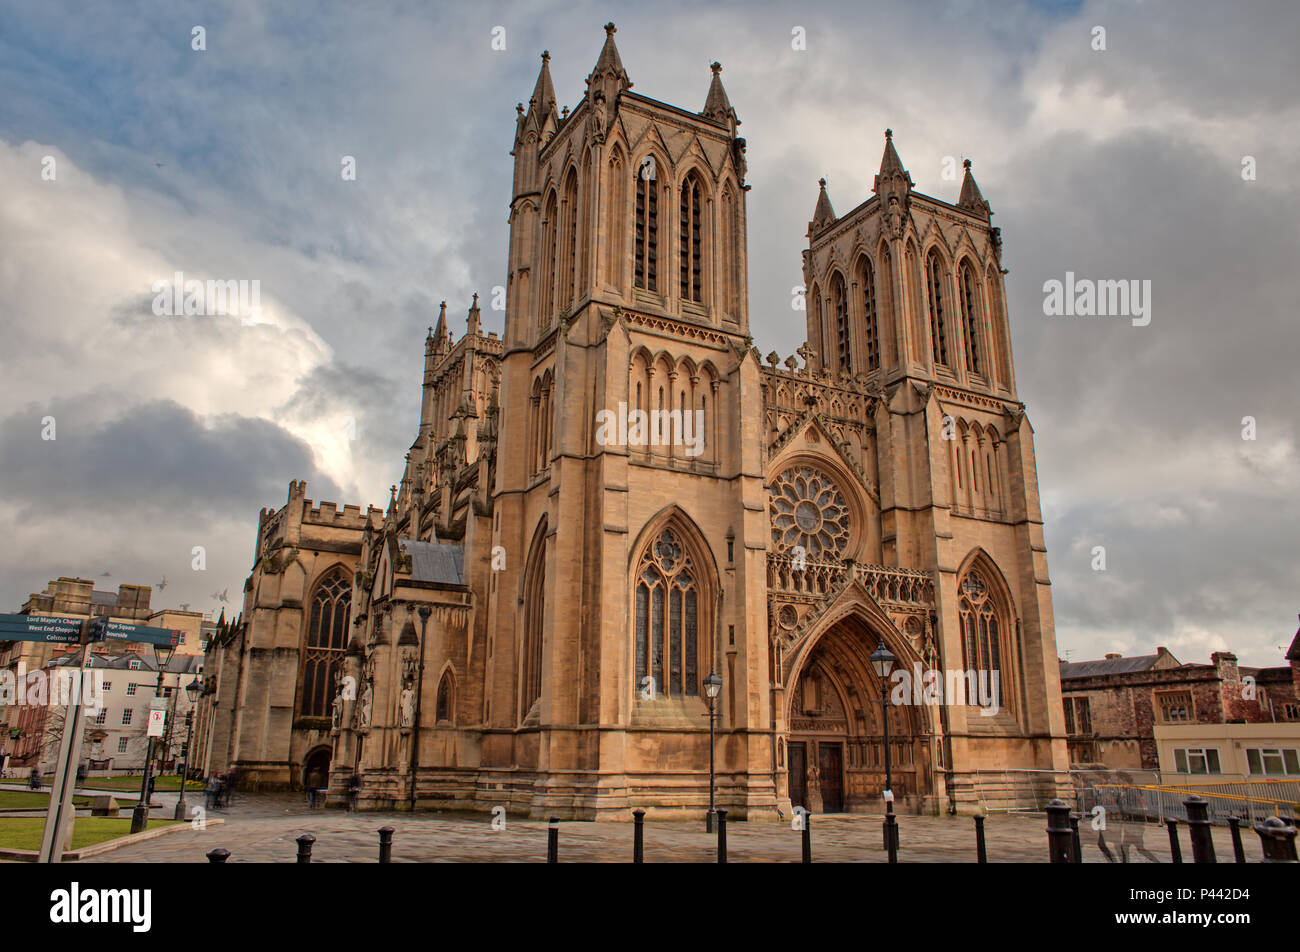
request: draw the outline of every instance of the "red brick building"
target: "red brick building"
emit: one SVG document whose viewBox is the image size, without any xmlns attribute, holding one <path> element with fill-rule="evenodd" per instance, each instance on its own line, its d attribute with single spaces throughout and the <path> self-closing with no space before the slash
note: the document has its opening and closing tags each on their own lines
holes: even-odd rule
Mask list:
<svg viewBox="0 0 1300 952">
<path fill-rule="evenodd" d="M 1234 653 L 1213 652 L 1210 664 L 1183 664 L 1162 646 L 1152 655 L 1129 657 L 1109 653 L 1103 660 L 1059 663 L 1064 711 L 1071 765 L 1102 764 L 1111 769 L 1160 769 L 1154 732 L 1156 725 L 1300 722 L 1300 630 L 1285 655 L 1288 665 L 1275 667 L 1239 667 Z"/>
</svg>

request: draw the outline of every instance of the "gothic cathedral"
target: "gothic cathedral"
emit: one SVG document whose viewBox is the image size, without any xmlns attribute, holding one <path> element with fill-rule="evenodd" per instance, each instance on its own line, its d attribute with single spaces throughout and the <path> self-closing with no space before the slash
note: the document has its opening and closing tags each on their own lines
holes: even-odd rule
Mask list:
<svg viewBox="0 0 1300 952">
<path fill-rule="evenodd" d="M 211 763 L 259 786 L 327 785 L 333 804 L 355 795 L 361 809 L 458 808 L 542 817 L 627 819 L 637 806 L 653 815 L 700 815 L 708 807 L 712 725 L 717 801 L 733 818 L 776 819 L 802 804 L 815 812 L 880 812 L 888 759 L 897 810 L 970 812 L 1007 772 L 1067 767 L 1052 611 L 1031 428 L 1016 392 L 998 231 L 968 165 L 956 205 L 915 192 L 888 130 L 872 197 L 838 218 L 822 181 L 803 254 L 807 340 L 795 358 L 762 357 L 749 334 L 745 141 L 715 63 L 702 111 L 679 108 L 634 92 L 610 26 L 582 99 L 572 111 L 559 110 L 545 54 L 530 102 L 517 108 L 504 334 L 482 332 L 476 295 L 460 339 L 449 333 L 445 306 L 427 340 L 419 430 L 386 509 L 313 504 L 295 481 L 283 509 L 263 510 L 241 620 L 212 643 L 207 669 L 220 683 Z M 884 684 L 872 661 L 882 647 L 897 660 Z"/>
</svg>

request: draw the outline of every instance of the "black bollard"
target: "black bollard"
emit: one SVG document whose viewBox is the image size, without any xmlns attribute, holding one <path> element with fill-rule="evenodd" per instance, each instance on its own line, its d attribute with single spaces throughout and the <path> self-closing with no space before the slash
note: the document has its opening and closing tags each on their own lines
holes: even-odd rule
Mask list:
<svg viewBox="0 0 1300 952">
<path fill-rule="evenodd" d="M 1172 818 L 1163 820 L 1167 827 L 1170 841 L 1171 861 L 1173 863 L 1182 864 L 1182 857 L 1180 843 L 1178 837 L 1177 827 L 1178 821 Z"/>
<path fill-rule="evenodd" d="M 558 863 L 558 845 L 559 819 L 553 816 L 549 818 L 547 863 Z"/>
<path fill-rule="evenodd" d="M 801 862 L 809 865 L 812 861 L 810 829 L 811 814 L 806 812 L 801 815 L 802 822 L 801 837 Z"/>
<path fill-rule="evenodd" d="M 297 863 L 302 864 L 311 862 L 312 846 L 316 840 L 315 836 L 309 833 L 305 833 L 296 838 L 298 846 Z"/>
<path fill-rule="evenodd" d="M 727 863 L 726 822 L 726 817 L 727 811 L 719 808 L 716 812 L 717 816 L 717 862 L 721 864 Z"/>
<path fill-rule="evenodd" d="M 394 832 L 394 828 L 386 826 L 379 829 L 380 846 L 379 853 L 379 863 L 391 863 L 392 841 Z"/>
<path fill-rule="evenodd" d="M 1259 835 L 1264 856 L 1263 863 L 1297 863 L 1296 834 L 1296 827 L 1289 825 L 1277 817 L 1270 817 L 1254 829 Z"/>
<path fill-rule="evenodd" d="M 974 817 L 976 833 L 977 863 L 987 863 L 987 858 L 984 827 L 985 817 L 981 814 Z"/>
<path fill-rule="evenodd" d="M 1235 816 L 1230 816 L 1226 819 L 1229 825 L 1233 845 L 1234 857 L 1236 863 L 1246 863 L 1240 829 L 1241 817 Z"/>
<path fill-rule="evenodd" d="M 1049 840 L 1049 858 L 1051 863 L 1071 864 L 1074 855 L 1068 805 L 1057 797 L 1047 803 L 1046 808 L 1048 826 L 1046 830 Z"/>
<path fill-rule="evenodd" d="M 899 837 L 899 832 L 896 818 L 891 808 L 886 814 L 885 819 L 885 824 L 888 854 L 888 862 L 892 864 L 896 864 L 898 851 Z"/>
<path fill-rule="evenodd" d="M 1198 796 L 1194 795 L 1183 801 L 1187 812 L 1189 831 L 1192 846 L 1193 862 L 1197 864 L 1217 863 L 1217 858 L 1213 846 L 1211 825 L 1208 815 L 1208 801 Z"/>
<path fill-rule="evenodd" d="M 646 811 L 639 809 L 633 810 L 634 822 L 634 851 L 633 862 L 637 864 L 643 863 L 643 822 Z"/>
<path fill-rule="evenodd" d="M 226 863 L 230 855 L 230 851 L 223 848 L 215 848 L 207 853 L 206 855 L 210 863 Z"/>
<path fill-rule="evenodd" d="M 1071 813 L 1069 817 L 1071 828 L 1071 838 L 1072 862 L 1076 864 L 1082 864 L 1082 855 L 1079 828 L 1079 824 L 1082 814 L 1076 813 Z"/>
</svg>

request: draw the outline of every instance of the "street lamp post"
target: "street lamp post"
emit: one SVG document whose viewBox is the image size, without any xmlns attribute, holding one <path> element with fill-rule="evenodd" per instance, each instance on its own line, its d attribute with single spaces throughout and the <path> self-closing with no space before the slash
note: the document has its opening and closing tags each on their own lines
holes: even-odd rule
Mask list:
<svg viewBox="0 0 1300 952">
<path fill-rule="evenodd" d="M 146 758 L 143 772 L 140 798 L 132 814 L 131 833 L 137 833 L 146 829 L 149 812 L 149 789 L 152 771 L 154 739 L 147 736 Z M 165 668 L 174 650 L 172 647 L 154 644 L 153 650 L 158 667 L 158 677 L 155 698 L 162 693 Z"/>
<path fill-rule="evenodd" d="M 187 713 L 187 738 L 184 759 L 180 773 L 180 793 L 174 817 L 177 821 L 185 819 L 185 795 L 188 769 L 191 762 L 193 731 L 193 725 L 196 702 L 201 690 L 200 677 L 195 677 L 185 689 L 186 695 L 190 703 L 190 707 Z"/>
<path fill-rule="evenodd" d="M 429 605 L 421 605 L 418 610 L 421 620 L 420 652 L 417 673 L 415 704 L 413 716 L 411 747 L 409 801 L 411 813 L 416 810 L 416 788 L 422 707 L 423 681 L 425 666 L 427 635 L 427 624 L 433 608 Z"/>
<path fill-rule="evenodd" d="M 888 677 L 897 658 L 886 646 L 882 638 L 869 658 L 871 665 L 880 679 L 883 728 L 885 779 L 885 788 L 883 792 L 886 810 L 884 825 L 885 848 L 889 853 L 891 862 L 895 861 L 897 846 L 896 829 L 893 813 L 893 800 L 888 718 Z"/>
<path fill-rule="evenodd" d="M 706 832 L 712 833 L 714 829 L 715 809 L 715 703 L 722 685 L 722 679 L 712 670 L 704 681 L 704 687 L 709 709 L 708 713 L 710 729 L 709 758 L 710 779 L 709 784 L 709 808 L 706 818 Z"/>
</svg>

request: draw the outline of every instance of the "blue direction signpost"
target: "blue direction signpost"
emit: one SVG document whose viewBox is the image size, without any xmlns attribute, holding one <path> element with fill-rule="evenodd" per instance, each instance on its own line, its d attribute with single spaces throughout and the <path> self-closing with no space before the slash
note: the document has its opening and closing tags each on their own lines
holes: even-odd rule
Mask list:
<svg viewBox="0 0 1300 952">
<path fill-rule="evenodd" d="M 168 656 L 179 645 L 182 635 L 179 630 L 156 628 L 112 621 L 104 616 L 87 619 L 21 614 L 0 614 L 0 641 L 36 641 L 80 645 L 79 679 L 64 719 L 64 726 L 39 857 L 39 862 L 59 862 L 64 849 L 70 842 L 75 809 L 72 800 L 76 767 L 79 761 L 83 720 L 81 698 L 90 644 L 108 639 L 153 644 L 156 653 Z M 151 760 L 146 761 L 141 802 L 137 805 L 131 831 L 136 832 L 148 823 L 148 782 Z M 159 683 L 161 688 L 163 664 L 160 660 Z M 152 737 L 149 750 L 152 755 Z"/>
<path fill-rule="evenodd" d="M 79 644 L 82 627 L 82 619 L 53 616 L 18 614 L 0 614 L 0 641 L 37 641 L 70 644 Z"/>
<path fill-rule="evenodd" d="M 79 618 L 21 614 L 0 614 L 0 641 L 38 641 L 71 644 L 80 644 L 83 620 Z M 182 633 L 177 630 L 143 626 L 109 620 L 101 616 L 91 621 L 90 641 L 98 641 L 107 639 L 152 644 L 173 648 L 179 645 Z"/>
</svg>

